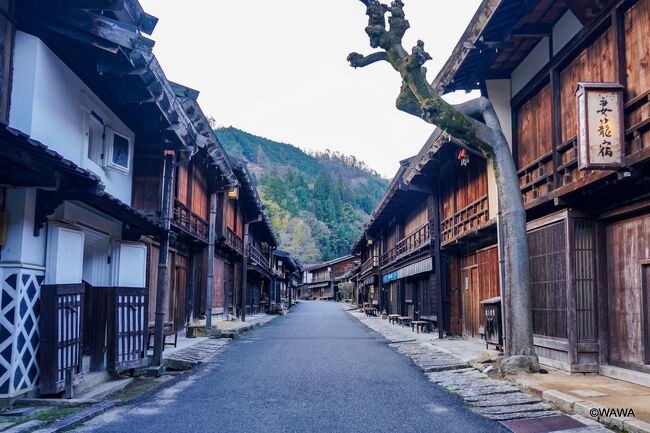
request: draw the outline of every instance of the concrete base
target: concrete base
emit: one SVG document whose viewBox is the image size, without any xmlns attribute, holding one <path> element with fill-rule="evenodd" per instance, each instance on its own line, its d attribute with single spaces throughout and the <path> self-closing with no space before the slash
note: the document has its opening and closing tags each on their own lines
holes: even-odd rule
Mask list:
<svg viewBox="0 0 650 433">
<path fill-rule="evenodd" d="M 601 365 L 599 368 L 599 374 L 616 379 L 640 385 L 647 387 L 650 387 L 650 374 L 643 373 L 632 370 L 616 367 L 615 366 Z"/>
<path fill-rule="evenodd" d="M 132 383 L 133 378 L 126 378 L 124 379 L 116 380 L 100 383 L 88 389 L 84 393 L 76 394 L 73 399 L 57 398 L 50 399 L 38 398 L 31 398 L 21 399 L 16 402 L 27 405 L 39 406 L 72 407 L 98 403 L 110 395 L 114 393 L 122 390 Z"/>
<path fill-rule="evenodd" d="M 146 368 L 143 370 L 145 375 L 145 376 L 152 377 L 160 377 L 161 375 L 164 371 L 164 366 L 160 365 L 162 366 L 150 366 Z"/>
</svg>

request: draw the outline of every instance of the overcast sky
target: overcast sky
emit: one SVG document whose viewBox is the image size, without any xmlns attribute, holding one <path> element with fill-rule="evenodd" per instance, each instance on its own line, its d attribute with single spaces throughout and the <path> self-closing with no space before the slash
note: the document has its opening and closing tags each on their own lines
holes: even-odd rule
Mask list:
<svg viewBox="0 0 650 433">
<path fill-rule="evenodd" d="M 337 150 L 357 157 L 386 177 L 392 177 L 398 166 L 398 161 L 417 153 L 433 128 L 419 119 L 396 110 L 394 103 L 400 87 L 400 77 L 386 62 L 355 70 L 348 66 L 346 58 L 351 50 L 367 54 L 371 52 L 364 29 L 367 22 L 364 6 L 358 0 L 140 0 L 146 11 L 160 19 L 152 37 L 157 41 L 154 50 L 169 79 L 199 90 L 199 101 L 205 113 L 214 117 L 220 126 L 233 126 L 263 137 L 292 144 L 308 150 Z M 408 51 L 418 38 L 424 40 L 433 59 L 427 65 L 431 80 L 448 57 L 479 4 L 481 0 L 405 0 L 407 17 L 412 25 L 404 41 Z"/>
</svg>

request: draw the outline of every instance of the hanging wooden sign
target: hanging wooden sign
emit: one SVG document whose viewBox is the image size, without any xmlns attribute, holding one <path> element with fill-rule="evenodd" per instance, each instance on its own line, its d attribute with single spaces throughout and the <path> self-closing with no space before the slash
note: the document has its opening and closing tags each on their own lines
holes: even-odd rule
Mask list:
<svg viewBox="0 0 650 433">
<path fill-rule="evenodd" d="M 576 93 L 578 129 L 577 133 L 579 170 L 591 169 L 614 170 L 624 166 L 625 147 L 623 101 L 623 86 L 616 83 L 587 83 L 583 82 L 578 84 Z"/>
</svg>

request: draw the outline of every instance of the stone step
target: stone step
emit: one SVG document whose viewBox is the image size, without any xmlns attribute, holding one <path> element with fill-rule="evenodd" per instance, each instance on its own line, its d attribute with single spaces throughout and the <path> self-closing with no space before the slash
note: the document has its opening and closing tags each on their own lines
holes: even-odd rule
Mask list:
<svg viewBox="0 0 650 433">
<path fill-rule="evenodd" d="M 552 410 L 552 407 L 544 403 L 533 403 L 531 404 L 525 404 L 509 405 L 486 407 L 479 407 L 473 408 L 474 411 L 483 415 L 491 414 L 496 415 L 512 413 L 521 413 L 534 412 L 547 411 Z"/>
<path fill-rule="evenodd" d="M 476 407 L 480 407 L 501 406 L 536 403 L 540 403 L 541 400 L 524 394 L 516 393 L 511 393 L 509 394 L 501 394 L 496 397 L 493 395 L 482 395 L 473 397 L 469 397 L 465 399 L 468 403 Z"/>
<path fill-rule="evenodd" d="M 79 384 L 74 387 L 74 392 L 75 396 L 79 394 L 83 394 L 96 387 L 103 383 L 109 382 L 112 377 L 108 371 L 100 371 L 98 372 L 92 372 L 84 373 L 83 379 Z"/>
<path fill-rule="evenodd" d="M 224 348 L 231 341 L 227 339 L 211 339 L 173 353 L 167 357 L 164 358 L 163 362 L 166 369 L 173 370 L 188 370 L 198 365 Z"/>
</svg>

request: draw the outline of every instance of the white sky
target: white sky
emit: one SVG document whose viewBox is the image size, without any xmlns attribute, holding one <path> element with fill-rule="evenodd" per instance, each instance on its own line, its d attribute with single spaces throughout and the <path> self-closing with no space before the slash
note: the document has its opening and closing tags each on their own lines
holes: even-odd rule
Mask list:
<svg viewBox="0 0 650 433">
<path fill-rule="evenodd" d="M 357 157 L 386 177 L 392 177 L 398 166 L 398 161 L 417 153 L 432 131 L 432 126 L 395 108 L 394 103 L 400 87 L 400 77 L 386 62 L 355 70 L 347 65 L 346 57 L 353 50 L 367 55 L 371 50 L 364 30 L 367 20 L 363 4 L 356 0 L 140 0 L 146 11 L 160 19 L 152 36 L 156 43 L 154 50 L 169 79 L 199 90 L 199 101 L 206 115 L 212 115 L 220 126 L 234 126 L 251 133 L 311 150 L 337 150 Z M 405 11 L 412 26 L 405 38 L 405 46 L 409 51 L 417 39 L 423 39 L 433 59 L 427 65 L 431 80 L 444 63 L 479 5 L 481 0 L 405 0 Z"/>
</svg>

